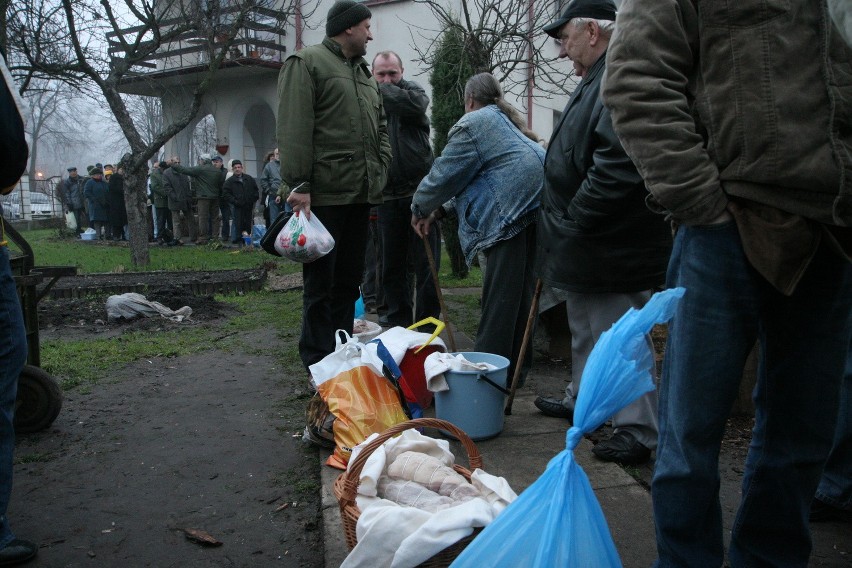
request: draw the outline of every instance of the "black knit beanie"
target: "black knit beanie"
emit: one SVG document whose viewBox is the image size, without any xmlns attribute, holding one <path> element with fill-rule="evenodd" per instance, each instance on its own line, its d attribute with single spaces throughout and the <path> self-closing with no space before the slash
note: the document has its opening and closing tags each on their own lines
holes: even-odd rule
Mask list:
<svg viewBox="0 0 852 568">
<path fill-rule="evenodd" d="M 333 4 L 328 13 L 326 27 L 326 35 L 329 37 L 334 37 L 351 27 L 355 26 L 364 20 L 372 16 L 371 11 L 364 5 L 354 0 L 338 0 Z"/>
</svg>

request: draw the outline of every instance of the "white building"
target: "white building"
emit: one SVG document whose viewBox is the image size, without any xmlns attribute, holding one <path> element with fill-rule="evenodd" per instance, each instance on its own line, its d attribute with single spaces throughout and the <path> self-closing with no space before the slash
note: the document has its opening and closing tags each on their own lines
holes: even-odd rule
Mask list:
<svg viewBox="0 0 852 568">
<path fill-rule="evenodd" d="M 232 54 L 215 76 L 215 82 L 205 96 L 200 111 L 180 134 L 166 144 L 165 155 L 178 155 L 187 158 L 192 134 L 199 121 L 209 114 L 216 120 L 217 150 L 225 159 L 240 159 L 250 175 L 257 175 L 262 168 L 264 156 L 276 146 L 277 79 L 282 60 L 302 47 L 319 43 L 323 40 L 326 15 L 334 0 L 314 0 L 309 18 L 291 18 L 283 31 L 275 26 L 277 12 L 262 8 L 257 9 L 247 30 L 238 37 Z M 432 97 L 427 71 L 417 61 L 416 41 L 423 50 L 440 34 L 440 24 L 428 6 L 412 0 L 373 0 L 363 2 L 372 10 L 371 28 L 374 40 L 368 44 L 367 61 L 380 51 L 392 50 L 398 53 L 403 61 L 406 78 L 422 85 Z M 183 112 L 206 64 L 206 55 L 200 39 L 187 38 L 162 50 L 146 64 L 147 69 L 124 83 L 122 90 L 127 93 L 160 97 L 167 125 L 178 113 Z M 506 96 L 526 116 L 533 130 L 547 140 L 568 96 L 550 96 L 532 85 L 520 97 Z M 499 0 L 511 5 L 513 10 L 531 10 L 539 2 L 546 2 L 546 7 L 536 6 L 544 11 L 545 24 L 553 19 L 562 3 L 558 0 Z M 546 57 L 557 58 L 559 47 L 542 33 L 536 40 Z M 455 13 L 460 13 L 461 0 L 447 0 L 442 3 Z M 570 69 L 570 62 L 559 62 L 566 72 Z M 528 73 L 526 69 L 515 73 Z"/>
</svg>

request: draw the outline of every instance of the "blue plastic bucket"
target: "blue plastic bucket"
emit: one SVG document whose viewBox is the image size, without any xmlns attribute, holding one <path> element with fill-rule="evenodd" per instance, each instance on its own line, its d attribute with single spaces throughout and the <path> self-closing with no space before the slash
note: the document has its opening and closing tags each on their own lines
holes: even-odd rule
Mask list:
<svg viewBox="0 0 852 568">
<path fill-rule="evenodd" d="M 483 352 L 463 352 L 461 356 L 474 363 L 489 363 L 497 368 L 492 370 L 448 371 L 444 374 L 450 390 L 435 393 L 435 410 L 437 418 L 451 422 L 462 430 L 473 440 L 482 440 L 496 436 L 502 431 L 504 422 L 504 407 L 509 360 L 502 356 Z M 454 437 L 447 432 L 441 431 L 444 435 Z"/>
</svg>

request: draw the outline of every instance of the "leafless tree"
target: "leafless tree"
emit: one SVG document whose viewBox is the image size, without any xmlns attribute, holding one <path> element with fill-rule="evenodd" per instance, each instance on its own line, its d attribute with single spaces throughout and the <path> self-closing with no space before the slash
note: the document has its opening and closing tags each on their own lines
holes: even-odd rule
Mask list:
<svg viewBox="0 0 852 568">
<path fill-rule="evenodd" d="M 30 0 L 6 4 L 6 30 L 0 30 L 0 39 L 6 33 L 12 71 L 17 77 L 22 90 L 26 90 L 34 78 L 47 77 L 65 82 L 83 91 L 94 92 L 107 103 L 131 150 L 120 160 L 125 170 L 125 199 L 130 227 L 131 262 L 142 267 L 149 263 L 145 210 L 145 189 L 148 163 L 164 144 L 191 123 L 198 113 L 204 96 L 210 89 L 217 73 L 237 46 L 239 36 L 253 33 L 260 13 L 267 29 L 282 28 L 292 17 L 297 5 L 305 12 L 307 3 L 294 0 L 208 0 L 204 3 L 187 0 Z M 160 52 L 172 49 L 191 41 L 201 50 L 199 81 L 190 89 L 191 101 L 181 113 L 147 139 L 136 122 L 121 89 L 123 82 L 152 65 L 150 61 Z"/>
<path fill-rule="evenodd" d="M 532 85 L 544 97 L 568 93 L 572 85 L 568 80 L 572 74 L 563 64 L 557 64 L 548 43 L 552 41 L 541 29 L 553 20 L 561 3 L 557 0 L 459 0 L 453 3 L 442 0 L 413 0 L 427 6 L 436 18 L 438 30 L 427 29 L 416 23 L 409 23 L 414 47 L 424 68 L 430 71 L 434 68 L 437 43 L 442 31 L 455 28 L 463 38 L 470 64 L 475 72 L 492 72 L 501 83 L 505 92 L 522 97 Z M 465 78 L 460 78 L 462 86 Z"/>
<path fill-rule="evenodd" d="M 55 173 L 55 165 L 52 161 L 48 164 L 41 158 L 41 149 L 73 145 L 75 125 L 69 118 L 73 113 L 73 93 L 63 83 L 37 78 L 31 81 L 29 89 L 24 93 L 23 98 L 26 104 L 26 130 L 29 137 L 30 156 L 29 171 L 34 172 L 47 166 Z"/>
<path fill-rule="evenodd" d="M 144 142 L 149 145 L 163 128 L 164 120 L 161 100 L 155 97 L 128 95 L 124 95 L 125 102 Z"/>
<path fill-rule="evenodd" d="M 213 152 L 217 137 L 217 130 L 215 121 L 212 115 L 205 115 L 196 126 L 191 140 L 190 149 L 190 160 L 192 164 L 203 154 L 209 154 Z"/>
</svg>

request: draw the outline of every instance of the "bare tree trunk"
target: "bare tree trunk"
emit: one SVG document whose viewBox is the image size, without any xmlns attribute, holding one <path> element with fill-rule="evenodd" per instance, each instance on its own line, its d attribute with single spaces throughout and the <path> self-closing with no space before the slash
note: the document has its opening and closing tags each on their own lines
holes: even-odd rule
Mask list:
<svg viewBox="0 0 852 568">
<path fill-rule="evenodd" d="M 148 239 L 146 211 L 146 189 L 147 175 L 144 167 L 132 168 L 128 167 L 125 172 L 124 189 L 125 204 L 128 216 L 129 234 L 129 242 L 132 262 L 134 266 L 148 266 L 150 262 Z"/>
</svg>

